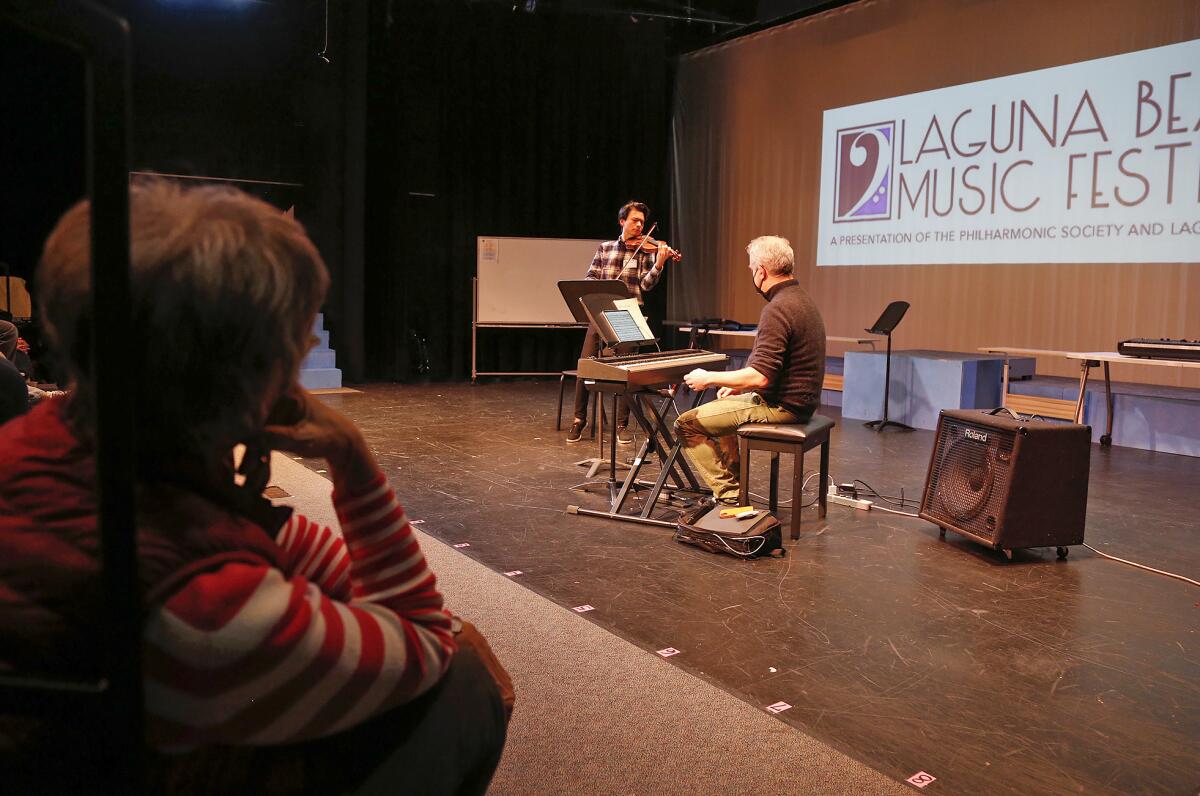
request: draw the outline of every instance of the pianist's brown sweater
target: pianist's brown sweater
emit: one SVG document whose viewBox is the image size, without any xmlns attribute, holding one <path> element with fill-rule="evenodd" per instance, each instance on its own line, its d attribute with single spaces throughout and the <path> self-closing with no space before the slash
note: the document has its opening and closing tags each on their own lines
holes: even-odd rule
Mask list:
<svg viewBox="0 0 1200 796">
<path fill-rule="evenodd" d="M 769 403 L 780 405 L 802 417 L 809 417 L 819 405 L 824 373 L 826 340 L 823 320 L 811 296 L 793 279 L 774 286 L 767 293 L 768 303 L 760 315 L 756 340 L 747 364 L 767 378 L 769 385 L 756 391 Z"/>
</svg>

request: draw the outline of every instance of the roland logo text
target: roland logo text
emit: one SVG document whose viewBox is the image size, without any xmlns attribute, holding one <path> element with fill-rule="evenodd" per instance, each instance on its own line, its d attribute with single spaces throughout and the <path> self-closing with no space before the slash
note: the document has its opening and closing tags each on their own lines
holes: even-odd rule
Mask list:
<svg viewBox="0 0 1200 796">
<path fill-rule="evenodd" d="M 964 435 L 966 438 L 981 442 L 987 442 L 988 436 L 987 434 L 968 428 L 964 430 Z"/>
</svg>

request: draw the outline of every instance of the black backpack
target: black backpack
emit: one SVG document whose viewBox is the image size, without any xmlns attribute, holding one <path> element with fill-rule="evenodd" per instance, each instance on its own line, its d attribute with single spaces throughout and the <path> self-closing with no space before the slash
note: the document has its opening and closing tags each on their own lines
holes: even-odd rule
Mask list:
<svg viewBox="0 0 1200 796">
<path fill-rule="evenodd" d="M 768 512 L 760 511 L 754 517 L 736 518 L 720 518 L 720 511 L 725 507 L 718 505 L 701 509 L 680 517 L 674 537 L 677 541 L 698 546 L 712 552 L 728 554 L 740 558 L 751 558 L 765 556 L 781 557 L 787 553 L 782 543 L 781 525 L 778 519 Z"/>
</svg>

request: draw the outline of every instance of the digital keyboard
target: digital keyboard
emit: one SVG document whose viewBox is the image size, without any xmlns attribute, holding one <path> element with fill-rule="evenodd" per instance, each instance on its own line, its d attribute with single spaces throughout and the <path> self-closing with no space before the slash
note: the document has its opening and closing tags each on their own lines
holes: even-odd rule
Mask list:
<svg viewBox="0 0 1200 796">
<path fill-rule="evenodd" d="M 685 374 L 696 368 L 711 370 L 723 370 L 728 361 L 728 355 L 697 349 L 683 349 L 669 351 L 599 357 L 582 358 L 578 362 L 578 379 L 623 383 L 636 387 L 650 387 L 678 383 Z"/>
<path fill-rule="evenodd" d="M 1118 353 L 1127 356 L 1146 358 L 1175 360 L 1200 361 L 1200 340 L 1191 341 L 1184 339 L 1161 339 L 1137 338 L 1121 341 L 1118 345 Z"/>
</svg>

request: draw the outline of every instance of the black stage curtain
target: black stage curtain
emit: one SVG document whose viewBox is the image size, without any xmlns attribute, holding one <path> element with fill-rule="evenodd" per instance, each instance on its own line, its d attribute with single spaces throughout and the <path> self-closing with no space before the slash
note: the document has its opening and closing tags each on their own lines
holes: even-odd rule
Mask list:
<svg viewBox="0 0 1200 796">
<path fill-rule="evenodd" d="M 8 265 L 11 276 L 25 279 L 34 290 L 33 275 L 45 239 L 60 215 L 85 193 L 84 133 L 85 67 L 80 57 L 65 47 L 39 38 L 16 26 L 0 23 L 0 112 L 5 116 L 0 128 L 0 261 Z"/>
<path fill-rule="evenodd" d="M 664 222 L 668 214 L 667 155 L 671 82 L 666 29 L 654 22 L 621 17 L 514 11 L 507 6 L 456 1 L 419 4 L 379 2 L 373 6 L 370 36 L 366 174 L 365 350 L 368 378 L 390 380 L 463 380 L 471 374 L 471 279 L 475 274 L 477 235 L 616 238 L 616 209 L 629 198 L 643 199 Z M 573 365 L 582 335 L 574 332 L 487 331 L 480 341 L 479 370 L 555 370 Z M 668 276 L 648 298 L 652 317 L 663 318 Z M 579 263 L 580 279 L 589 263 Z"/>
</svg>

